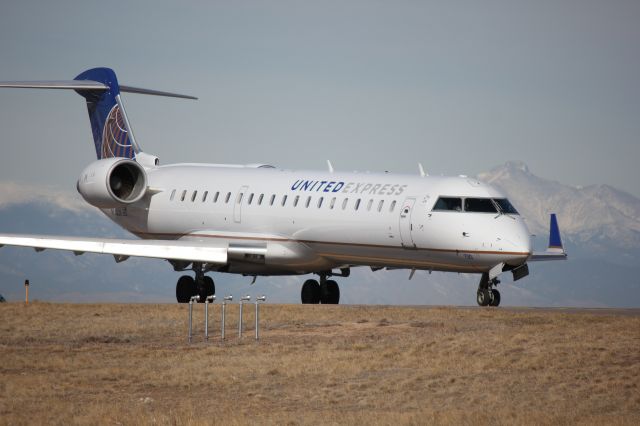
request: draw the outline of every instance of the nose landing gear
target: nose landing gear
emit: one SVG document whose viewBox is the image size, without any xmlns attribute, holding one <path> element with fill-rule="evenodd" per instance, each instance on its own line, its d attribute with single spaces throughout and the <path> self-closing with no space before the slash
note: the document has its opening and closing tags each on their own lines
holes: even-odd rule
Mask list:
<svg viewBox="0 0 640 426">
<path fill-rule="evenodd" d="M 478 287 L 477 294 L 477 302 L 479 306 L 492 306 L 496 307 L 499 306 L 501 298 L 498 290 L 492 287 L 497 286 L 500 282 L 497 278 L 489 279 L 489 273 L 483 273 Z"/>
</svg>

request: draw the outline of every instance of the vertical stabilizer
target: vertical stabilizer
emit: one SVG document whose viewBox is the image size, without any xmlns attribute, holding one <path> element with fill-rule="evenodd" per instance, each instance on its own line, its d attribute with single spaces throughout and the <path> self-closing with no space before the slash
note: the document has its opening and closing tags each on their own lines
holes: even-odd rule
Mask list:
<svg viewBox="0 0 640 426">
<path fill-rule="evenodd" d="M 116 157 L 120 157 L 133 159 L 138 151 L 120 98 L 120 88 L 114 70 L 107 68 L 95 68 L 83 72 L 74 79 L 78 81 L 86 80 L 103 83 L 109 89 L 101 91 L 76 89 L 78 93 L 86 99 L 96 152 L 97 159 Z"/>
</svg>

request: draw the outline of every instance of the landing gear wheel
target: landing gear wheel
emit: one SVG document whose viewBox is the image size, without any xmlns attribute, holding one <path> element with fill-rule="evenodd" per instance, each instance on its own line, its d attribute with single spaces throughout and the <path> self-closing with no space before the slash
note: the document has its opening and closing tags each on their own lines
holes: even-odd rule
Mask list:
<svg viewBox="0 0 640 426">
<path fill-rule="evenodd" d="M 490 290 L 488 289 L 478 289 L 477 294 L 477 302 L 479 306 L 487 306 L 491 303 L 491 299 Z"/>
<path fill-rule="evenodd" d="M 302 287 L 301 294 L 301 300 L 303 304 L 316 304 L 320 303 L 321 296 L 321 292 L 320 285 L 316 280 L 311 279 L 305 281 Z"/>
<path fill-rule="evenodd" d="M 492 295 L 490 306 L 494 306 L 495 307 L 499 306 L 501 298 L 499 290 L 493 289 L 489 291 L 491 291 Z"/>
<path fill-rule="evenodd" d="M 321 295 L 320 300 L 322 304 L 339 304 L 340 294 L 339 286 L 336 281 L 328 280 L 321 284 L 320 285 L 320 293 Z"/>
<path fill-rule="evenodd" d="M 212 278 L 208 276 L 204 276 L 198 284 L 198 292 L 197 292 L 200 297 L 199 303 L 205 303 L 207 297 L 215 294 L 215 286 L 214 282 Z"/>
<path fill-rule="evenodd" d="M 187 303 L 190 301 L 191 297 L 197 294 L 197 291 L 195 281 L 192 277 L 184 275 L 180 277 L 177 283 L 176 288 L 176 298 L 178 303 Z"/>
</svg>

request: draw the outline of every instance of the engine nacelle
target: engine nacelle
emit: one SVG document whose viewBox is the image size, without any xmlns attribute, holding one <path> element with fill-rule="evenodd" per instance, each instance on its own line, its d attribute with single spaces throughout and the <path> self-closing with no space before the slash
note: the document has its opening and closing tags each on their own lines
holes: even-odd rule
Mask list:
<svg viewBox="0 0 640 426">
<path fill-rule="evenodd" d="M 100 159 L 87 166 L 80 176 L 77 183 L 77 190 L 88 203 L 99 208 L 115 208 L 134 203 L 138 201 L 145 195 L 147 187 L 147 177 L 144 168 L 135 161 L 125 158 L 115 158 Z"/>
</svg>

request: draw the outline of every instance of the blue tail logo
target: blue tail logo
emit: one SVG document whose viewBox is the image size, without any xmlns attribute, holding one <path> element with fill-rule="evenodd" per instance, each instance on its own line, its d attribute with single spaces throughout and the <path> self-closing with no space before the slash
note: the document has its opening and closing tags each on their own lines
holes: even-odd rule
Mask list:
<svg viewBox="0 0 640 426">
<path fill-rule="evenodd" d="M 95 68 L 86 71 L 77 76 L 74 80 L 85 80 L 101 82 L 110 89 L 101 91 L 76 89 L 76 91 L 86 99 L 89 116 L 91 124 L 97 159 L 120 157 L 134 159 L 136 154 L 125 115 L 120 98 L 120 88 L 114 71 L 108 68 Z"/>
</svg>

